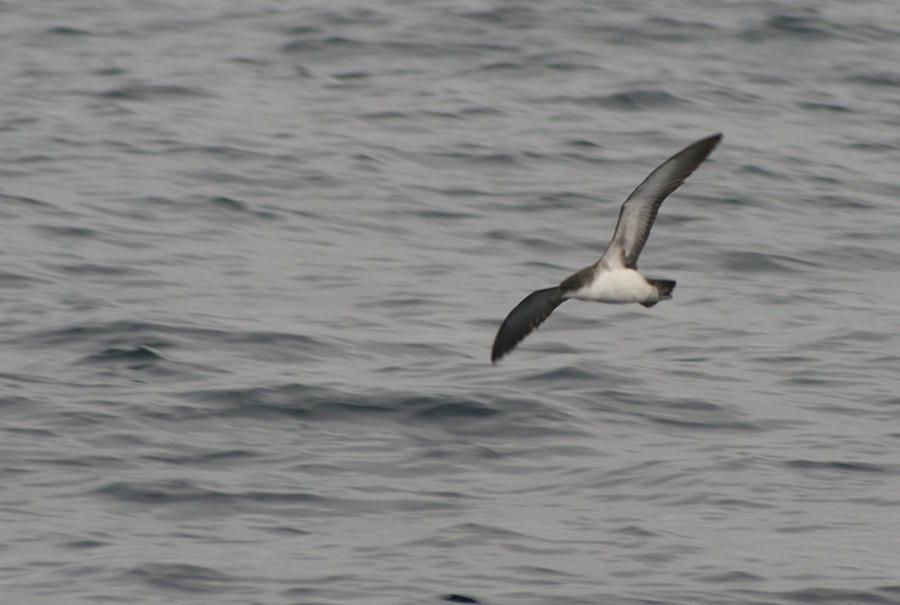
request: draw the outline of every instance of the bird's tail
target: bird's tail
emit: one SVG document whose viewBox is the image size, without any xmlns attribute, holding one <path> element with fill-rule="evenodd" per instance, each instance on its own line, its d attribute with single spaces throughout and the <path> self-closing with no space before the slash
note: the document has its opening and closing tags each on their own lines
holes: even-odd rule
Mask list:
<svg viewBox="0 0 900 605">
<path fill-rule="evenodd" d="M 656 288 L 660 299 L 656 301 L 640 303 L 646 307 L 651 307 L 661 300 L 672 299 L 672 293 L 676 285 L 676 281 L 672 280 L 654 279 L 647 279 L 648 283 Z"/>
</svg>

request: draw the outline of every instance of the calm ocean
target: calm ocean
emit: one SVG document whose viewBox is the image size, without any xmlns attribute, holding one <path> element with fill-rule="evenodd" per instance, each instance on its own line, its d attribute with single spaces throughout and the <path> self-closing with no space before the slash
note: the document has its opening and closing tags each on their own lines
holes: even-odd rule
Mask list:
<svg viewBox="0 0 900 605">
<path fill-rule="evenodd" d="M 900 604 L 900 11 L 895 0 L 820 2 L 401 0 L 32 2 L 0 0 L 0 380 L 0 604 L 404 605 L 665 605 Z M 497 366 L 489 362 L 491 341 L 505 314 L 531 290 L 550 286 L 598 258 L 612 232 L 621 202 L 657 164 L 692 141 L 721 130 L 726 137 L 710 158 L 663 206 L 640 263 L 646 275 L 678 280 L 674 299 L 652 308 L 569 302 Z"/>
</svg>

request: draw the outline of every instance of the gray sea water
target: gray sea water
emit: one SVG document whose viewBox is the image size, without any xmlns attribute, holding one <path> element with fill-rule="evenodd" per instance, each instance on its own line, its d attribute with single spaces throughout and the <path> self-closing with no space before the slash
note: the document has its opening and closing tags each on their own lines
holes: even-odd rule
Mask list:
<svg viewBox="0 0 900 605">
<path fill-rule="evenodd" d="M 0 1 L 0 416 L 0 604 L 365 604 L 480 603 L 486 605 L 900 603 L 900 12 L 894 0 L 839 2 L 459 1 L 19 1 Z M 690 142 L 719 130 L 726 136 L 711 158 L 665 203 L 640 263 L 646 274 L 678 280 L 674 300 L 652 307 L 568 303 L 500 365 L 489 364 L 489 347 L 501 320 L 521 298 L 596 260 L 611 234 L 622 199 L 661 161 Z"/>
</svg>

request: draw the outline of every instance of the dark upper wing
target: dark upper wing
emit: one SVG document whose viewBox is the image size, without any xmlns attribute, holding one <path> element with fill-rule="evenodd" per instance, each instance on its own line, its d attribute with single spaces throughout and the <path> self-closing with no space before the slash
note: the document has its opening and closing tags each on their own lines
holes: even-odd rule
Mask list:
<svg viewBox="0 0 900 605">
<path fill-rule="evenodd" d="M 601 260 L 615 266 L 619 265 L 635 268 L 639 256 L 646 242 L 660 206 L 667 196 L 680 186 L 684 181 L 708 156 L 722 138 L 722 134 L 715 134 L 694 143 L 674 155 L 659 166 L 635 189 L 622 206 L 615 232 Z"/>
<path fill-rule="evenodd" d="M 560 287 L 554 287 L 533 292 L 520 302 L 508 315 L 499 329 L 494 341 L 490 360 L 495 363 L 510 351 L 548 317 L 556 307 L 566 300 Z"/>
</svg>

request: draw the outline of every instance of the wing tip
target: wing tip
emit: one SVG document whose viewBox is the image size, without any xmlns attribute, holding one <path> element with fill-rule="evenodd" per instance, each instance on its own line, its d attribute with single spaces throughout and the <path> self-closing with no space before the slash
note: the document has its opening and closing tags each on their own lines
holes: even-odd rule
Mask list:
<svg viewBox="0 0 900 605">
<path fill-rule="evenodd" d="M 495 365 L 506 356 L 509 352 L 513 350 L 516 346 L 523 338 L 518 340 L 510 346 L 501 342 L 501 334 L 499 331 L 492 346 L 491 355 L 491 364 Z"/>
<path fill-rule="evenodd" d="M 724 136 L 722 132 L 716 132 L 700 140 L 699 143 L 703 143 L 710 146 L 710 151 L 720 143 Z"/>
<path fill-rule="evenodd" d="M 505 353 L 497 351 L 496 346 L 491 352 L 491 364 L 496 365 L 499 360 L 503 357 Z"/>
</svg>

